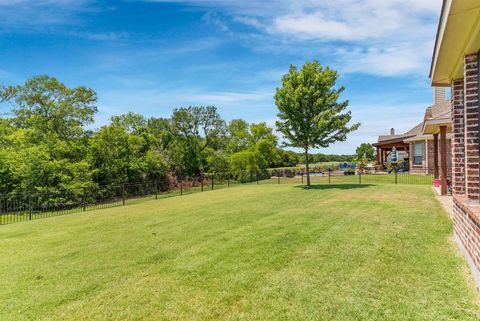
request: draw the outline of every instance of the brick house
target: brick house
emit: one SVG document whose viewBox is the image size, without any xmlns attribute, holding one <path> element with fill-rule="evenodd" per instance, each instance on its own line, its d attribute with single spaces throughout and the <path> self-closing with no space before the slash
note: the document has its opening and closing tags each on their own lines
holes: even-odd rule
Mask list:
<svg viewBox="0 0 480 321">
<path fill-rule="evenodd" d="M 435 178 L 439 178 L 440 173 L 439 168 L 439 143 L 438 136 L 432 129 L 432 125 L 441 124 L 446 123 L 447 127 L 451 128 L 450 110 L 451 104 L 449 100 L 446 100 L 445 88 L 435 88 L 433 105 L 425 109 L 424 120 L 408 131 L 402 134 L 396 134 L 392 128 L 390 135 L 385 135 L 379 136 L 378 141 L 372 145 L 377 148 L 377 163 L 384 166 L 386 162 L 390 161 L 389 156 L 394 146 L 399 152 L 399 159 L 408 162 L 408 168 L 410 173 L 417 174 L 433 174 Z M 451 153 L 447 151 L 446 159 L 447 167 L 446 176 L 450 179 L 451 173 Z M 447 146 L 450 146 L 451 135 L 449 133 L 446 137 Z"/>
<path fill-rule="evenodd" d="M 480 277 L 480 135 L 479 131 L 480 117 L 479 92 L 480 75 L 479 71 L 480 31 L 480 0 L 444 0 L 439 23 L 431 65 L 430 76 L 433 86 L 450 87 L 452 92 L 452 102 L 451 113 L 452 125 L 451 129 L 452 135 L 452 177 L 453 217 L 455 237 L 462 249 L 466 254 L 475 276 Z M 445 136 L 449 129 L 445 126 L 439 125 L 440 135 Z"/>
<path fill-rule="evenodd" d="M 405 133 L 400 134 L 396 134 L 394 128 L 391 128 L 389 135 L 380 135 L 377 142 L 372 145 L 376 148 L 377 156 L 377 163 L 383 166 L 390 161 L 390 155 L 394 146 L 397 151 L 399 160 L 404 160 L 408 161 L 409 153 L 409 144 L 404 142 L 405 137 L 406 138 L 415 136 L 415 132 L 420 125 L 420 124 Z"/>
<path fill-rule="evenodd" d="M 435 99 L 434 104 L 426 109 L 423 121 L 420 125 L 420 128 L 416 127 L 415 136 L 407 138 L 403 141 L 409 144 L 409 149 L 411 153 L 409 160 L 410 173 L 422 173 L 434 175 L 435 178 L 439 178 L 440 174 L 439 167 L 440 148 L 438 134 L 434 129 L 439 124 L 445 124 L 450 130 L 451 126 L 451 105 L 450 101 L 445 99 L 445 89 L 435 88 Z M 447 167 L 446 176 L 449 180 L 451 176 L 451 153 L 449 150 L 451 143 L 451 134 L 446 134 L 446 165 Z"/>
</svg>

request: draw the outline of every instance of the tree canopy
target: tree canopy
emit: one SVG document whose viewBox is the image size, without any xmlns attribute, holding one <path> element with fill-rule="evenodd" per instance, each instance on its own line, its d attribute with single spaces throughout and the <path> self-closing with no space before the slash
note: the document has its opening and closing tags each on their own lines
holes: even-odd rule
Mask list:
<svg viewBox="0 0 480 321">
<path fill-rule="evenodd" d="M 285 145 L 304 149 L 305 161 L 307 172 L 307 185 L 310 185 L 309 166 L 309 150 L 313 148 L 325 148 L 338 141 L 345 141 L 348 133 L 358 129 L 360 123 L 349 124 L 352 117 L 350 111 L 344 111 L 348 106 L 348 101 L 339 101 L 340 94 L 344 91 L 344 87 L 336 87 L 336 82 L 338 78 L 338 72 L 322 66 L 316 61 L 305 63 L 299 71 L 296 66 L 290 66 L 289 72 L 282 77 L 282 86 L 276 90 L 275 101 L 279 111 L 276 126 L 286 139 Z"/>
<path fill-rule="evenodd" d="M 356 148 L 355 157 L 356 160 L 364 160 L 371 161 L 375 160 L 375 150 L 373 146 L 371 144 L 367 143 L 362 143 L 361 145 Z"/>
</svg>

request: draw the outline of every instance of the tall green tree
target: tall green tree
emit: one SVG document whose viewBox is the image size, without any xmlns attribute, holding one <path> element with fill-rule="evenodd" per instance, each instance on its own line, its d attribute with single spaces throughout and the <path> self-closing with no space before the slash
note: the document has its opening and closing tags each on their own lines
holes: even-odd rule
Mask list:
<svg viewBox="0 0 480 321">
<path fill-rule="evenodd" d="M 208 148 L 218 149 L 227 130 L 225 122 L 221 117 L 214 106 L 191 106 L 186 108 L 179 108 L 174 110 L 171 118 L 169 127 L 174 138 L 169 147 L 172 157 L 177 160 L 176 171 L 185 174 L 200 174 L 204 169 L 207 163 L 208 152 Z"/>
<path fill-rule="evenodd" d="M 230 153 L 230 164 L 233 174 L 239 178 L 243 173 L 247 172 L 255 174 L 265 174 L 267 167 L 276 165 L 280 160 L 280 153 L 278 147 L 278 139 L 273 133 L 273 129 L 267 126 L 265 122 L 248 124 L 247 122 L 241 119 L 234 119 L 229 124 L 229 131 L 227 149 Z"/>
<path fill-rule="evenodd" d="M 0 156 L 1 161 L 4 166 L 5 175 L 9 176 L 9 184 L 0 183 L 2 192 L 63 189 L 87 186 L 91 183 L 90 167 L 84 156 L 87 154 L 89 134 L 85 127 L 93 122 L 93 117 L 97 110 L 97 97 L 95 91 L 83 86 L 72 88 L 66 86 L 55 78 L 47 76 L 36 76 L 21 85 L 0 87 L 0 102 L 9 102 L 12 107 L 9 119 L 0 121 L 0 145 L 3 152 Z"/>
<path fill-rule="evenodd" d="M 339 101 L 340 94 L 344 91 L 344 87 L 335 88 L 338 77 L 338 73 L 328 67 L 321 66 L 317 60 L 312 62 L 306 62 L 300 71 L 296 66 L 291 65 L 288 73 L 282 77 L 282 87 L 277 89 L 275 96 L 275 102 L 279 111 L 278 115 L 279 119 L 276 123 L 278 131 L 282 133 L 287 140 L 286 145 L 303 149 L 307 173 L 307 185 L 310 186 L 309 163 L 309 150 L 313 148 L 324 148 L 337 141 L 346 141 L 347 134 L 359 128 L 360 124 L 356 123 L 348 126 L 352 117 L 350 111 L 344 111 L 348 106 L 348 101 Z"/>
<path fill-rule="evenodd" d="M 234 119 L 229 122 L 228 127 L 228 136 L 227 151 L 230 153 L 235 153 L 247 149 L 250 145 L 251 141 L 250 137 L 249 124 L 245 120 L 241 119 Z"/>
<path fill-rule="evenodd" d="M 361 145 L 356 148 L 355 159 L 356 161 L 366 159 L 364 160 L 371 161 L 375 160 L 375 150 L 373 146 L 371 144 L 367 143 L 362 143 Z"/>
<path fill-rule="evenodd" d="M 26 128 L 34 130 L 36 135 L 42 135 L 55 134 L 61 139 L 66 140 L 76 138 L 84 134 L 84 126 L 94 123 L 93 117 L 97 110 L 97 95 L 92 89 L 82 86 L 74 88 L 69 88 L 55 78 L 44 75 L 34 77 L 21 85 L 4 87 L 0 88 L 0 101 L 6 101 L 10 102 L 14 105 L 12 111 L 14 115 L 12 121 L 18 128 Z"/>
<path fill-rule="evenodd" d="M 137 113 L 129 112 L 119 116 L 112 116 L 111 121 L 112 125 L 119 126 L 125 128 L 127 132 L 132 133 L 138 133 L 142 131 L 147 130 L 148 120 L 142 115 Z"/>
<path fill-rule="evenodd" d="M 139 182 L 162 178 L 166 175 L 167 167 L 164 161 L 163 156 L 159 151 L 151 147 L 149 137 L 142 133 L 129 133 L 125 127 L 115 124 L 102 127 L 90 140 L 89 151 L 88 158 L 92 168 L 92 175 L 95 182 L 99 185 L 116 185 L 131 182 Z"/>
</svg>

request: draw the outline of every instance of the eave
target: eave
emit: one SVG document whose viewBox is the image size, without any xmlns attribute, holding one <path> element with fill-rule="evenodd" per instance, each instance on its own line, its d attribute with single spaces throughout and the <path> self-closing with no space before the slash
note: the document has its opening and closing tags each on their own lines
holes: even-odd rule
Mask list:
<svg viewBox="0 0 480 321">
<path fill-rule="evenodd" d="M 451 118 L 442 118 L 440 119 L 426 120 L 424 123 L 423 130 L 423 134 L 427 135 L 434 134 L 438 134 L 440 131 L 440 127 L 445 126 L 447 129 L 447 133 L 451 132 L 452 128 Z"/>
<path fill-rule="evenodd" d="M 449 86 L 453 80 L 463 78 L 463 57 L 468 54 L 478 53 L 480 46 L 480 2 L 477 0 L 444 0 L 437 33 L 431 66 L 430 75 L 432 86 Z"/>
</svg>

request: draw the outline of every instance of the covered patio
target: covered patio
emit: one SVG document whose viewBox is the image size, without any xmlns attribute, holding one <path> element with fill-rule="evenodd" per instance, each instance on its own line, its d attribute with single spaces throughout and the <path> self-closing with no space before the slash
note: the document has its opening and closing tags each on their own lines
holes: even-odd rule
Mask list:
<svg viewBox="0 0 480 321">
<path fill-rule="evenodd" d="M 402 137 L 386 140 L 382 140 L 376 143 L 372 144 L 376 149 L 376 156 L 377 164 L 381 165 L 382 167 L 385 166 L 388 161 L 388 158 L 394 148 L 399 152 L 405 152 L 408 158 L 409 152 L 409 144 L 404 142 L 404 137 Z"/>
</svg>

